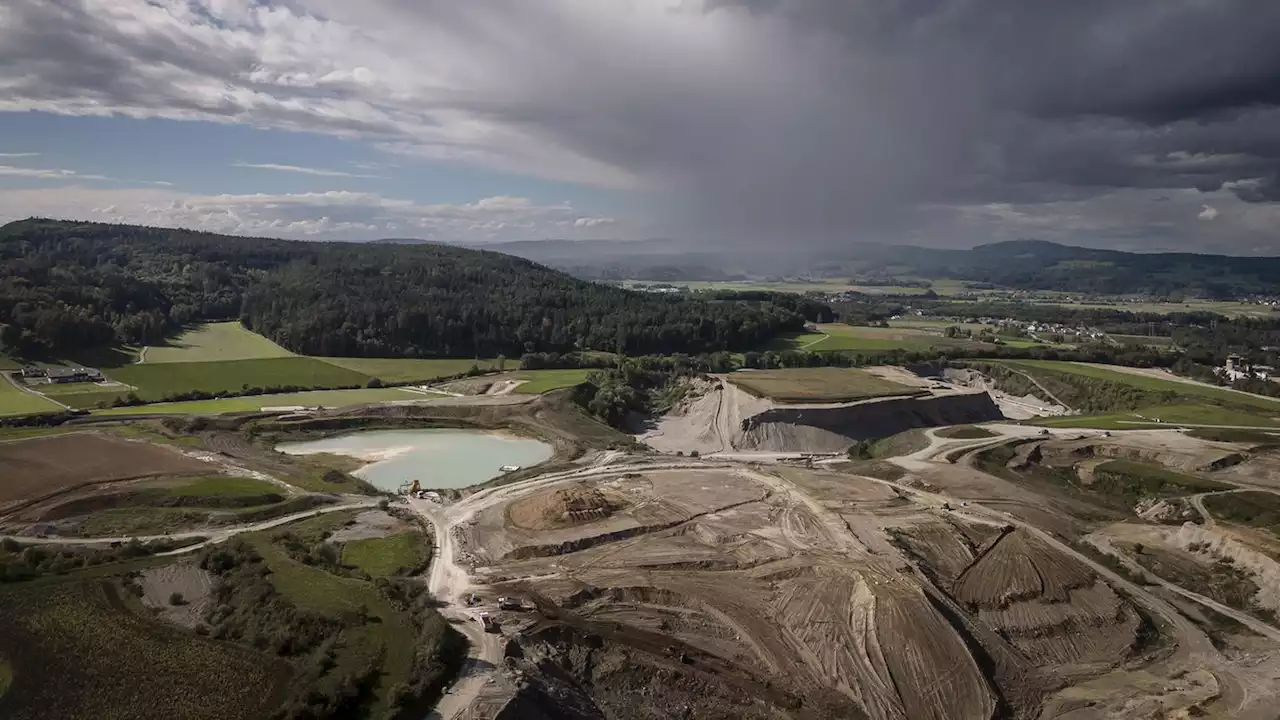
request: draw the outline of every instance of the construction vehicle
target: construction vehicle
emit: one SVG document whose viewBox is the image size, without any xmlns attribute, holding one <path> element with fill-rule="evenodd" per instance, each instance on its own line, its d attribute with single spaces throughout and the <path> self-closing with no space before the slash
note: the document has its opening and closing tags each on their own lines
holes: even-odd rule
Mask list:
<svg viewBox="0 0 1280 720">
<path fill-rule="evenodd" d="M 500 610 L 516 611 L 523 610 L 523 605 L 521 599 L 517 597 L 500 597 L 498 600 L 498 606 Z"/>
<path fill-rule="evenodd" d="M 488 612 L 481 612 L 479 615 L 479 620 L 483 628 L 485 633 L 495 633 L 499 631 L 499 627 L 496 621 L 492 618 Z"/>
</svg>

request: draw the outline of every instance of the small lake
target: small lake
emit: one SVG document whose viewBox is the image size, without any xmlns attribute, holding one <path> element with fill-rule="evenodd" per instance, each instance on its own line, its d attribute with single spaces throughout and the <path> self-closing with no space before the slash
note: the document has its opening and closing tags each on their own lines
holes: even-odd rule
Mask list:
<svg viewBox="0 0 1280 720">
<path fill-rule="evenodd" d="M 509 465 L 528 467 L 551 459 L 553 452 L 552 446 L 536 440 L 480 431 L 444 429 L 417 429 L 411 430 L 363 431 L 313 441 L 282 443 L 276 447 L 277 451 L 293 455 L 328 453 L 356 458 L 370 463 L 352 473 L 382 490 L 395 492 L 402 484 L 418 479 L 423 488 L 462 488 L 478 484 L 503 474 L 501 467 Z"/>
</svg>

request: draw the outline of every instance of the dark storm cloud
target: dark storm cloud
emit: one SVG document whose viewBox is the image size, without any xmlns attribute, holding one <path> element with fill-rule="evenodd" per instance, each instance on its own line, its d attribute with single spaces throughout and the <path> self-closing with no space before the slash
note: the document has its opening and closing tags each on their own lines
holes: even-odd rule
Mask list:
<svg viewBox="0 0 1280 720">
<path fill-rule="evenodd" d="M 1083 241 L 1154 238 L 1194 245 L 1199 234 L 1216 233 L 1215 243 L 1257 235 L 1280 191 L 1280 3 L 1251 0 L 732 0 L 366 0 L 292 0 L 268 18 L 263 4 L 244 0 L 14 0 L 0 11 L 0 80 L 14 109 L 180 115 L 353 135 L 422 156 L 485 163 L 507 170 L 631 190 L 649 225 L 686 237 L 728 242 L 833 244 L 857 240 L 974 242 L 990 234 L 1070 232 Z M 1221 200 L 1249 208 L 1236 219 L 1228 209 L 1202 209 Z M 956 217 L 971 225 L 962 232 L 946 224 Z M 142 30 L 129 14 L 148 13 Z M 363 81 L 349 70 L 371 67 Z M 335 72 L 348 80 L 319 82 Z"/>
</svg>

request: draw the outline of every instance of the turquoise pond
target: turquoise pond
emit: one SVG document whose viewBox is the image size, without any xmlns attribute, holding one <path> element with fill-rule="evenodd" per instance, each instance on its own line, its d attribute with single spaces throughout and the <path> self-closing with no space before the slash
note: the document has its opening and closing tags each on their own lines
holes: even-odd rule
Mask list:
<svg viewBox="0 0 1280 720">
<path fill-rule="evenodd" d="M 553 453 L 552 446 L 536 440 L 480 431 L 444 429 L 363 431 L 312 441 L 284 443 L 275 447 L 279 452 L 295 455 L 326 453 L 356 458 L 368 463 L 353 474 L 385 491 L 395 491 L 405 483 L 419 480 L 423 488 L 463 488 L 481 483 L 503 474 L 502 466 L 532 466 L 550 459 Z"/>
</svg>

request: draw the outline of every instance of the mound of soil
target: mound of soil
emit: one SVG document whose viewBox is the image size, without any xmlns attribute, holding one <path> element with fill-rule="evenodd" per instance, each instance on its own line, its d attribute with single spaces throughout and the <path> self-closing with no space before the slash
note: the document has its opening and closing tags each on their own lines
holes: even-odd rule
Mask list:
<svg viewBox="0 0 1280 720">
<path fill-rule="evenodd" d="M 512 504 L 508 510 L 508 518 L 513 525 L 530 530 L 544 530 L 568 527 L 589 523 L 607 518 L 625 507 L 627 503 L 620 497 L 583 484 L 533 495 Z"/>
<path fill-rule="evenodd" d="M 1141 621 L 1136 611 L 1084 565 L 1051 549 L 1025 532 L 1019 529 L 1000 538 L 954 582 L 952 596 L 1027 655 L 1047 664 L 1115 662 L 1125 657 L 1134 643 Z"/>
</svg>

